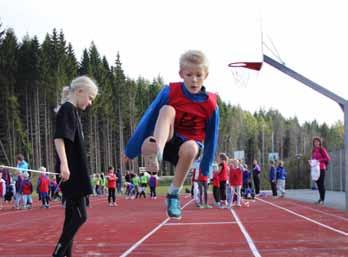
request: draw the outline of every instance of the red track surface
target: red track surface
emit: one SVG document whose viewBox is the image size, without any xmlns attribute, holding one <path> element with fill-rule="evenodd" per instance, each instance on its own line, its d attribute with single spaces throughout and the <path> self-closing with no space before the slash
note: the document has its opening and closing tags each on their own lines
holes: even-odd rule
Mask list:
<svg viewBox="0 0 348 257">
<path fill-rule="evenodd" d="M 250 203 L 250 207 L 235 208 L 231 211 L 226 209 L 200 209 L 196 208 L 190 198 L 182 198 L 182 205 L 188 204 L 184 208 L 183 217 L 180 221 L 176 220 L 169 220 L 165 215 L 163 198 L 155 200 L 145 199 L 128 200 L 120 199 L 118 207 L 108 207 L 106 203 L 106 196 L 102 198 L 92 198 L 88 221 L 79 231 L 74 244 L 74 256 L 78 257 L 95 256 L 142 256 L 151 257 L 164 256 L 177 257 L 185 256 L 189 257 L 196 256 L 204 257 L 211 256 L 280 256 L 284 257 L 311 256 L 348 256 L 348 213 L 285 199 L 273 199 L 269 197 L 264 197 Z M 37 207 L 29 211 L 0 211 L 0 256 L 7 257 L 29 256 L 33 257 L 50 256 L 61 231 L 63 219 L 63 209 L 57 204 L 49 209 L 41 209 Z"/>
</svg>

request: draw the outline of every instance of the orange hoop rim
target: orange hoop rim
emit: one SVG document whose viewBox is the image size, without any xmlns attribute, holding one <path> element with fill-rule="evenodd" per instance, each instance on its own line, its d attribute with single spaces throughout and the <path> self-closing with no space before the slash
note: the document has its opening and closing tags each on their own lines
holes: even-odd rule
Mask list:
<svg viewBox="0 0 348 257">
<path fill-rule="evenodd" d="M 232 68 L 242 68 L 254 70 L 258 71 L 261 70 L 263 62 L 234 62 L 227 65 Z"/>
</svg>

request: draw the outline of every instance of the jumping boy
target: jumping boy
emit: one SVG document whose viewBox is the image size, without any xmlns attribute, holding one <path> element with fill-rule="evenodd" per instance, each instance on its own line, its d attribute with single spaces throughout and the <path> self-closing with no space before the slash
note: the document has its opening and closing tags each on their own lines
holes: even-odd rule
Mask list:
<svg viewBox="0 0 348 257">
<path fill-rule="evenodd" d="M 186 52 L 181 56 L 179 74 L 183 81 L 178 83 L 170 83 L 169 86 L 164 86 L 147 110 L 141 119 L 133 135 L 130 139 L 126 147 L 125 152 L 126 159 L 131 159 L 140 155 L 144 156 L 146 169 L 151 172 L 157 172 L 159 166 L 158 161 L 163 159 L 172 163 L 175 167 L 175 175 L 169 188 L 166 201 L 167 205 L 167 213 L 169 217 L 181 219 L 181 211 L 179 194 L 187 174 L 194 160 L 203 152 L 200 167 L 203 175 L 208 175 L 215 153 L 217 144 L 219 123 L 219 111 L 217 103 L 217 96 L 206 91 L 203 83 L 208 75 L 208 63 L 204 54 L 201 51 L 191 50 Z"/>
</svg>

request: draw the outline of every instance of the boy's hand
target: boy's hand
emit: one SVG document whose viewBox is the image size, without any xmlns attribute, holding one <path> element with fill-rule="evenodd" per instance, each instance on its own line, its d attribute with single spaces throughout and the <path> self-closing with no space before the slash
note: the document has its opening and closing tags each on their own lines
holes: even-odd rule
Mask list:
<svg viewBox="0 0 348 257">
<path fill-rule="evenodd" d="M 65 181 L 69 180 L 70 174 L 70 172 L 68 166 L 64 164 L 61 164 L 60 169 L 60 175 L 63 181 Z"/>
</svg>

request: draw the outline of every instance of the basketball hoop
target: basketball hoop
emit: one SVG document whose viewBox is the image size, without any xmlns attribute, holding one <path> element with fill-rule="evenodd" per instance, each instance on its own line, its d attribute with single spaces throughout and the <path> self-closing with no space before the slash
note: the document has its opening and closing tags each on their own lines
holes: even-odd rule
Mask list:
<svg viewBox="0 0 348 257">
<path fill-rule="evenodd" d="M 232 74 L 236 84 L 242 87 L 246 87 L 251 77 L 256 77 L 262 66 L 262 62 L 233 62 L 235 63 L 231 63 L 228 65 L 231 69 Z"/>
</svg>

